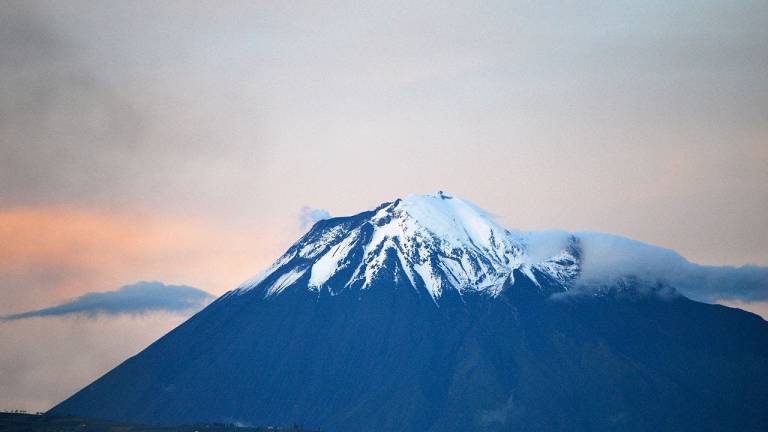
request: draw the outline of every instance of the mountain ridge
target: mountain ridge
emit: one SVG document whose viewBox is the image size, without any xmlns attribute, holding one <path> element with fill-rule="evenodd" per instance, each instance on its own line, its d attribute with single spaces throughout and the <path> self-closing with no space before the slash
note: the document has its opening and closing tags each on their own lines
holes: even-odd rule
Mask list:
<svg viewBox="0 0 768 432">
<path fill-rule="evenodd" d="M 241 294 L 269 282 L 265 295 L 270 296 L 280 292 L 309 273 L 308 287 L 318 291 L 352 262 L 359 261 L 343 288 L 354 287 L 365 289 L 370 286 L 387 253 L 391 251 L 397 258 L 400 269 L 414 288 L 422 284 L 436 302 L 444 289 L 456 289 L 460 293 L 469 290 L 497 295 L 507 279 L 513 276 L 513 270 L 520 270 L 524 276 L 537 283 L 533 269 L 559 281 L 565 290 L 578 276 L 578 240 L 573 236 L 559 240 L 564 244 L 555 254 L 535 260 L 527 252 L 527 240 L 522 233 L 511 231 L 498 225 L 492 217 L 472 204 L 442 192 L 431 195 L 413 195 L 380 205 L 376 209 L 351 216 L 320 221 L 313 227 L 263 274 L 242 284 L 235 292 Z"/>
<path fill-rule="evenodd" d="M 595 283 L 582 280 L 592 252 L 589 239 L 564 233 L 523 235 L 474 219 L 475 209 L 462 207 L 474 224 L 472 232 L 449 232 L 443 223 L 415 224 L 407 199 L 356 215 L 319 221 L 264 274 L 227 293 L 150 346 L 53 408 L 50 412 L 151 424 L 178 424 L 228 422 L 280 425 L 296 423 L 325 430 L 342 431 L 376 430 L 417 432 L 516 431 L 672 431 L 767 430 L 768 420 L 768 324 L 756 315 L 722 306 L 699 303 L 677 293 L 668 283 L 630 275 Z M 463 202 L 443 194 L 422 198 L 455 206 Z M 458 274 L 474 281 L 494 281 L 480 287 L 464 286 Z M 432 283 L 415 268 L 432 271 Z M 554 259 L 565 249 L 572 261 Z M 559 273 L 578 263 L 579 272 Z M 444 260 L 467 264 L 452 268 Z"/>
</svg>

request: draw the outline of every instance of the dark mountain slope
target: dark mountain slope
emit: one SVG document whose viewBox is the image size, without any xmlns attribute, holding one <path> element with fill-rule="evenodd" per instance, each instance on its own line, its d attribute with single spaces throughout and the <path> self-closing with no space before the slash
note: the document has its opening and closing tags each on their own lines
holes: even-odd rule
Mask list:
<svg viewBox="0 0 768 432">
<path fill-rule="evenodd" d="M 624 430 L 765 430 L 768 426 L 768 378 L 768 326 L 761 318 L 739 310 L 693 302 L 684 298 L 664 299 L 650 295 L 635 297 L 618 294 L 553 301 L 537 295 L 504 296 L 493 301 L 481 296 L 441 303 L 440 308 L 409 290 L 395 291 L 381 287 L 359 297 L 349 294 L 316 297 L 298 289 L 269 301 L 241 297 L 235 302 L 218 302 L 53 410 L 113 419 L 166 424 L 241 420 L 254 424 L 300 424 L 332 430 L 547 430 L 609 430 L 619 426 Z"/>
<path fill-rule="evenodd" d="M 153 424 L 235 422 L 265 425 L 299 424 L 331 431 L 465 431 L 469 430 L 578 431 L 614 430 L 647 431 L 768 430 L 768 323 L 755 315 L 731 308 L 694 302 L 664 287 L 630 278 L 606 286 L 588 287 L 573 285 L 580 257 L 578 245 L 568 238 L 561 251 L 537 263 L 527 259 L 526 244 L 497 239 L 502 233 L 492 226 L 490 240 L 481 246 L 476 222 L 466 244 L 461 233 L 440 233 L 436 226 L 417 235 L 412 224 L 393 234 L 389 225 L 401 217 L 396 203 L 353 217 L 320 222 L 264 276 L 223 297 L 131 359 L 54 408 L 52 412 Z M 443 281 L 474 281 L 476 287 L 451 285 Z"/>
</svg>

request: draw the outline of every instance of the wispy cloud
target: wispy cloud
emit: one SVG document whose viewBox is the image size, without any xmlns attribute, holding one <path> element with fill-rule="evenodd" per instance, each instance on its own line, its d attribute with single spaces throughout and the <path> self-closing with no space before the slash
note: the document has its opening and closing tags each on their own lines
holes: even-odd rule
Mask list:
<svg viewBox="0 0 768 432">
<path fill-rule="evenodd" d="M 213 296 L 206 292 L 189 286 L 179 285 L 166 285 L 160 282 L 139 282 L 131 285 L 124 286 L 114 291 L 87 293 L 74 299 L 55 306 L 4 316 L 3 320 L 10 321 L 36 317 L 49 317 L 71 315 L 83 315 L 89 317 L 100 315 L 140 314 L 150 312 L 162 311 L 173 312 L 187 312 L 201 309 L 205 305 L 212 300 Z"/>
<path fill-rule="evenodd" d="M 303 206 L 299 213 L 299 224 L 302 229 L 306 229 L 318 221 L 330 218 L 331 214 L 327 210 L 316 208 L 312 208 L 308 206 Z"/>
</svg>

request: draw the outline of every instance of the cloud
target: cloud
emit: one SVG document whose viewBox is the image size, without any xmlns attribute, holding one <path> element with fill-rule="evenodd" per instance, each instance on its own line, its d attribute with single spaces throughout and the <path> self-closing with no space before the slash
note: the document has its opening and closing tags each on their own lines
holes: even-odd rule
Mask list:
<svg viewBox="0 0 768 432">
<path fill-rule="evenodd" d="M 583 264 L 580 282 L 584 284 L 605 284 L 630 275 L 647 281 L 664 283 L 695 300 L 711 302 L 727 300 L 749 303 L 768 300 L 768 268 L 752 265 L 738 267 L 724 266 L 708 266 L 692 263 L 674 251 L 625 238 L 620 236 L 588 232 L 576 233 L 581 246 Z"/>
<path fill-rule="evenodd" d="M 305 229 L 309 227 L 318 221 L 330 218 L 331 214 L 327 210 L 316 208 L 312 208 L 308 206 L 303 206 L 299 213 L 299 223 L 301 228 Z"/>
<path fill-rule="evenodd" d="M 158 33 L 165 34 L 169 29 L 159 16 L 164 7 L 145 13 L 130 6 L 121 12 L 112 7 L 92 8 L 83 3 L 64 9 L 37 2 L 0 4 L 0 185 L 0 207 L 72 203 L 103 206 L 129 206 L 150 201 L 156 206 L 186 205 L 192 207 L 203 193 L 208 207 L 212 201 L 236 207 L 244 191 L 230 186 L 241 185 L 259 159 L 257 136 L 262 127 L 252 99 L 246 103 L 228 94 L 222 86 L 199 85 L 207 76 L 203 65 L 197 64 L 196 72 L 180 80 L 174 68 L 189 69 L 190 58 L 167 45 L 157 44 Z M 143 31 L 136 33 L 126 21 L 127 17 L 142 23 Z M 200 49 L 194 34 L 185 34 L 184 43 Z M 153 48 L 159 48 L 155 64 L 148 66 Z M 93 34 L 99 34 L 101 41 L 92 46 Z M 164 17 L 169 20 L 178 15 L 170 10 Z M 203 177 L 216 178 L 216 182 L 203 181 Z M 104 29 L 98 23 L 110 23 Z"/>
<path fill-rule="evenodd" d="M 0 61 L 0 118 L 0 180 L 5 186 L 2 193 L 4 205 L 11 204 L 74 200 L 95 195 L 108 196 L 113 194 L 124 180 L 120 178 L 126 167 L 139 167 L 136 157 L 144 120 L 139 112 L 124 99 L 116 89 L 77 59 L 72 46 L 62 39 L 44 18 L 35 12 L 31 5 L 4 6 L 0 19 L 0 50 L 6 53 Z"/>
<path fill-rule="evenodd" d="M 103 314 L 107 315 L 140 314 L 159 311 L 176 312 L 186 312 L 200 309 L 213 299 L 211 295 L 204 291 L 192 287 L 181 285 L 166 285 L 160 282 L 139 282 L 131 285 L 124 286 L 114 291 L 87 293 L 70 301 L 51 307 L 9 315 L 1 318 L 6 321 L 11 321 L 36 317 L 49 317 L 71 315 L 81 315 L 93 317 Z"/>
</svg>

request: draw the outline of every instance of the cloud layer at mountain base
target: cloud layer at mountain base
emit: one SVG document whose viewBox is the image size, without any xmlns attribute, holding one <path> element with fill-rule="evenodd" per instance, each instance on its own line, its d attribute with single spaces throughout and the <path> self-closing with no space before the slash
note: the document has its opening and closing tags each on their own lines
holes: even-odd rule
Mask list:
<svg viewBox="0 0 768 432">
<path fill-rule="evenodd" d="M 768 300 L 768 268 L 752 265 L 738 267 L 726 266 L 708 266 L 692 263 L 674 251 L 617 236 L 595 233 L 577 233 L 583 249 L 584 259 L 582 282 L 605 282 L 627 275 L 659 281 L 670 285 L 685 295 L 696 300 L 711 302 L 730 300 L 746 303 Z"/>
<path fill-rule="evenodd" d="M 48 317 L 74 315 L 79 315 L 93 318 L 99 315 L 119 315 L 126 314 L 133 315 L 157 312 L 185 313 L 200 310 L 214 298 L 209 293 L 192 287 L 180 285 L 166 285 L 160 282 L 139 282 L 134 284 L 124 286 L 114 291 L 96 292 L 86 293 L 76 298 L 55 306 L 13 314 L 1 318 L 5 321 L 9 321 L 39 317 Z"/>
</svg>

